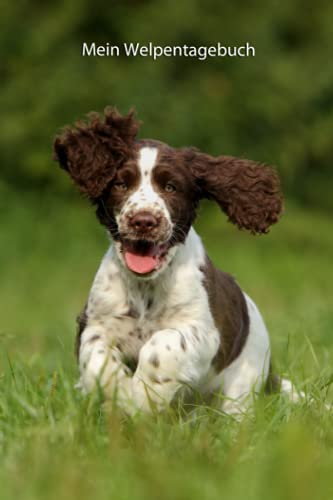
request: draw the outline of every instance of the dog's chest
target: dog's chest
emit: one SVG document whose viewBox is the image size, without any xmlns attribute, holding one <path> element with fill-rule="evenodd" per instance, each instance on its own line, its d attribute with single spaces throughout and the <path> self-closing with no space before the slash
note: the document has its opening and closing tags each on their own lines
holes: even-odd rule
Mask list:
<svg viewBox="0 0 333 500">
<path fill-rule="evenodd" d="M 163 309 L 157 301 L 157 297 L 150 296 L 148 297 L 143 297 L 138 300 L 133 301 L 130 295 L 127 300 L 128 310 L 128 315 L 123 316 L 123 319 L 119 321 L 119 327 L 116 332 L 112 332 L 112 337 L 116 337 L 117 347 L 120 349 L 127 361 L 131 361 L 136 362 L 142 347 L 156 331 L 166 328 L 166 323 L 164 319 Z"/>
<path fill-rule="evenodd" d="M 120 270 L 119 266 L 113 256 L 109 253 L 102 264 L 93 285 L 88 302 L 88 323 L 102 326 L 109 345 L 116 345 L 121 351 L 125 358 L 136 362 L 142 347 L 153 334 L 161 330 L 177 329 L 183 325 L 193 324 L 208 327 L 212 324 L 212 320 L 208 305 L 207 294 L 203 285 L 199 259 L 194 259 L 190 255 L 182 260 L 173 268 L 173 272 L 167 272 L 159 280 L 140 280 L 135 277 L 130 278 Z"/>
<path fill-rule="evenodd" d="M 109 344 L 117 346 L 127 360 L 137 360 L 141 348 L 154 333 L 160 330 L 168 328 L 171 317 L 175 318 L 179 309 L 175 303 L 174 294 L 162 287 L 155 286 L 151 284 L 124 281 L 119 273 L 108 274 L 102 273 L 95 281 L 88 302 L 88 324 L 96 324 L 101 326 L 105 332 Z"/>
</svg>

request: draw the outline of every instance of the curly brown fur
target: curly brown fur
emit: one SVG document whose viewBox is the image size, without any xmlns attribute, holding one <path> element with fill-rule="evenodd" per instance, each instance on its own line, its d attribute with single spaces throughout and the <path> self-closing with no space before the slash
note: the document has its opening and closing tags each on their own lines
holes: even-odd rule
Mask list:
<svg viewBox="0 0 333 500">
<path fill-rule="evenodd" d="M 279 180 L 274 170 L 270 167 L 248 160 L 228 156 L 212 157 L 191 148 L 183 151 L 186 160 L 201 189 L 201 197 L 214 199 L 228 216 L 229 220 L 240 228 L 249 230 L 253 234 L 267 233 L 270 226 L 277 222 L 283 210 L 283 204 Z"/>
<path fill-rule="evenodd" d="M 199 191 L 194 177 L 184 161 L 182 150 L 168 147 L 162 146 L 160 150 L 158 163 L 152 176 L 152 182 L 154 186 L 163 198 L 169 211 L 171 220 L 174 224 L 174 229 L 172 237 L 173 244 L 183 243 L 196 216 L 196 211 L 199 201 Z M 168 182 L 172 182 L 177 188 L 175 192 L 171 193 L 166 193 L 164 187 Z"/>
<path fill-rule="evenodd" d="M 114 109 L 107 108 L 103 117 L 96 113 L 90 113 L 88 123 L 77 122 L 73 128 L 66 127 L 62 134 L 56 137 L 54 144 L 54 157 L 69 174 L 79 189 L 93 200 L 98 198 L 113 178 L 118 167 L 131 156 L 139 124 L 134 118 L 134 112 L 130 111 L 128 115 L 123 117 Z"/>
<path fill-rule="evenodd" d="M 242 229 L 246 229 L 254 234 L 267 233 L 270 226 L 278 221 L 283 209 L 282 197 L 278 177 L 272 168 L 249 160 L 226 156 L 212 157 L 193 148 L 174 149 L 157 141 L 136 141 L 139 124 L 134 118 L 133 110 L 123 117 L 114 108 L 107 108 L 103 118 L 96 113 L 90 113 L 88 123 L 79 122 L 72 128 L 66 128 L 62 134 L 56 137 L 54 144 L 55 158 L 70 175 L 81 191 L 88 196 L 97 206 L 97 214 L 101 222 L 110 228 L 113 236 L 117 236 L 117 229 L 109 202 L 110 192 L 107 188 L 114 179 L 121 166 L 130 167 L 132 162 L 132 169 L 136 169 L 136 153 L 141 144 L 154 145 L 160 149 L 160 163 L 165 163 L 170 170 L 180 173 L 184 171 L 187 177 L 186 186 L 191 188 L 185 197 L 187 201 L 191 200 L 193 210 L 188 211 L 192 214 L 183 230 L 185 235 L 195 215 L 195 208 L 200 198 L 207 198 L 215 200 L 227 215 L 230 221 Z M 190 180 L 188 173 L 193 174 Z"/>
</svg>

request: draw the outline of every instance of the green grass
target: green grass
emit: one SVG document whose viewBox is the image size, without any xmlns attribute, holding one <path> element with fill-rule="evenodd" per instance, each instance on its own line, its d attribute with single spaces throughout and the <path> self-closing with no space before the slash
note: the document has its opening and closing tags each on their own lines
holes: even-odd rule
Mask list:
<svg viewBox="0 0 333 500">
<path fill-rule="evenodd" d="M 241 424 L 212 409 L 200 408 L 195 418 L 185 415 L 181 408 L 166 415 L 126 420 L 117 414 L 107 415 L 102 411 L 97 396 L 85 400 L 74 388 L 77 372 L 73 349 L 76 316 L 85 302 L 90 285 L 100 260 L 107 247 L 107 237 L 84 202 L 73 203 L 45 195 L 9 195 L 4 190 L 0 200 L 1 247 L 0 254 L 0 499 L 132 499 L 190 499 L 321 500 L 333 498 L 333 414 L 325 409 L 324 401 L 332 401 L 333 318 L 332 297 L 333 268 L 332 264 L 333 236 L 330 217 L 288 205 L 285 217 L 268 236 L 254 238 L 228 225 L 215 207 L 202 207 L 197 226 L 213 260 L 223 269 L 234 274 L 242 286 L 260 306 L 270 330 L 275 367 L 278 372 L 292 378 L 308 395 L 299 405 L 292 405 L 281 395 L 264 396 L 256 404 L 254 415 L 246 417 Z"/>
</svg>

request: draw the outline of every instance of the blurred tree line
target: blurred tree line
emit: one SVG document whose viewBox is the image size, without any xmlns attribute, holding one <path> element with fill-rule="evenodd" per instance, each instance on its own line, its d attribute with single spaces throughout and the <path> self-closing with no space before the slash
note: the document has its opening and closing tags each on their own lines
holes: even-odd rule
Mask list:
<svg viewBox="0 0 333 500">
<path fill-rule="evenodd" d="M 115 104 L 122 113 L 134 105 L 142 122 L 141 136 L 158 138 L 175 146 L 194 145 L 212 154 L 240 155 L 276 165 L 281 173 L 285 191 L 307 204 L 325 209 L 333 209 L 333 198 L 331 194 L 333 143 L 332 139 L 333 121 L 333 3 L 325 0 L 296 0 L 289 2 L 256 0 L 252 2 L 220 0 L 117 0 L 113 1 L 61 0 L 51 2 L 17 0 L 2 5 L 0 38 L 1 126 L 0 143 L 1 181 L 18 189 L 55 189 L 64 193 L 69 189 L 68 179 L 59 174 L 51 159 L 52 138 L 62 125 L 71 123 L 91 110 L 102 110 L 108 104 Z M 81 57 L 82 42 L 121 45 L 124 41 L 170 45 L 211 45 L 219 41 L 224 45 L 241 45 L 247 41 L 256 48 L 256 57 L 242 58 L 209 58 L 204 61 L 187 58 L 161 58 L 155 61 L 149 58 L 104 57 Z"/>
</svg>

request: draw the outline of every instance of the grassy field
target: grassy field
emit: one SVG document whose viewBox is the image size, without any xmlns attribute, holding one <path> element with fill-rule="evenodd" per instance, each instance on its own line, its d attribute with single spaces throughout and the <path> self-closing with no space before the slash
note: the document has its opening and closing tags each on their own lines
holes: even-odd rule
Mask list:
<svg viewBox="0 0 333 500">
<path fill-rule="evenodd" d="M 223 269 L 232 273 L 258 304 L 263 313 L 271 333 L 275 370 L 291 378 L 307 395 L 299 405 L 292 405 L 281 395 L 265 396 L 258 401 L 254 413 L 239 424 L 221 413 L 205 408 L 200 409 L 195 420 L 184 415 L 181 409 L 164 416 L 126 420 L 117 415 L 107 416 L 101 411 L 97 397 L 85 400 L 74 389 L 77 371 L 73 350 L 76 315 L 84 304 L 94 274 L 108 243 L 105 234 L 84 202 L 71 202 L 46 195 L 9 195 L 4 191 L 0 197 L 0 225 L 1 229 L 0 270 L 0 499 L 132 499 L 169 499 L 324 500 L 333 498 L 333 413 L 325 410 L 324 401 L 332 401 L 333 359 L 333 310 L 332 305 L 333 259 L 333 238 L 331 218 L 288 204 L 284 218 L 267 237 L 252 237 L 233 228 L 213 206 L 202 207 L 197 226 L 213 260 Z"/>
</svg>

